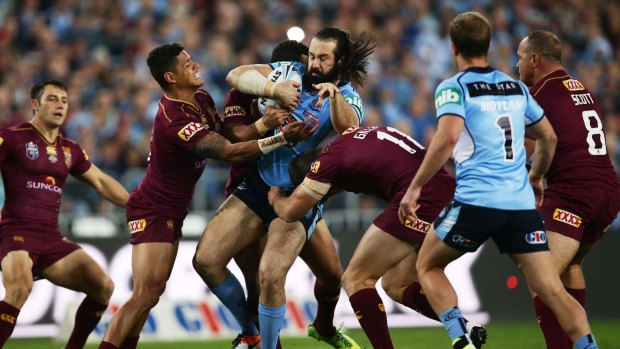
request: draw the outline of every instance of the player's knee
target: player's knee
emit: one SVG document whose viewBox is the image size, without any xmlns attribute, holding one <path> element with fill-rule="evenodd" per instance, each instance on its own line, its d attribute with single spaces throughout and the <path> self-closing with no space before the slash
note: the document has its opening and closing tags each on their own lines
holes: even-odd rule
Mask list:
<svg viewBox="0 0 620 349">
<path fill-rule="evenodd" d="M 201 276 L 208 275 L 209 271 L 209 267 L 213 265 L 209 258 L 209 254 L 203 251 L 198 250 L 195 254 L 192 261 L 193 266 L 196 272 Z"/>
<path fill-rule="evenodd" d="M 101 303 L 107 303 L 110 299 L 113 293 L 115 286 L 114 282 L 113 281 L 110 277 L 106 275 L 106 276 L 102 281 L 100 288 L 100 291 L 103 302 Z"/>
<path fill-rule="evenodd" d="M 377 280 L 371 280 L 365 277 L 361 276 L 357 273 L 353 271 L 346 269 L 342 276 L 342 283 L 343 287 L 348 295 L 350 295 L 356 292 L 361 289 L 366 288 L 374 288 Z"/>
<path fill-rule="evenodd" d="M 133 300 L 140 305 L 141 308 L 146 309 L 151 309 L 157 305 L 159 301 L 160 297 L 163 293 L 165 289 L 165 284 L 162 286 L 158 285 L 154 287 L 138 288 L 135 289 L 132 295 Z"/>
<path fill-rule="evenodd" d="M 324 287 L 329 289 L 336 288 L 340 288 L 343 275 L 342 269 L 340 268 L 338 269 L 333 269 L 328 271 L 324 273 L 320 273 L 316 276 L 319 283 Z"/>
<path fill-rule="evenodd" d="M 272 269 L 261 269 L 259 273 L 259 282 L 261 291 L 270 292 L 274 290 L 280 289 L 284 287 L 284 281 L 285 277 L 280 271 Z"/>
<path fill-rule="evenodd" d="M 400 285 L 395 285 L 387 280 L 386 281 L 383 277 L 381 280 L 381 285 L 383 289 L 390 298 L 394 300 L 399 300 L 401 297 L 403 291 L 401 287 L 398 286 Z"/>
</svg>

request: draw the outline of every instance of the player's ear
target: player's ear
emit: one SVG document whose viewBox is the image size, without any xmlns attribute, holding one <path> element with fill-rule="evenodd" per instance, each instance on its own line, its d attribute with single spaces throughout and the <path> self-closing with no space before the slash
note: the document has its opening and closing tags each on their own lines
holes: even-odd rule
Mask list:
<svg viewBox="0 0 620 349">
<path fill-rule="evenodd" d="M 459 52 L 458 51 L 457 47 L 455 46 L 453 42 L 450 43 L 450 48 L 453 55 L 456 56 L 457 56 Z"/>
<path fill-rule="evenodd" d="M 164 74 L 164 78 L 167 82 L 171 84 L 176 83 L 176 78 L 173 72 L 165 72 Z"/>
<path fill-rule="evenodd" d="M 540 63 L 541 56 L 536 53 L 532 53 L 530 58 L 532 65 L 532 67 L 537 67 Z"/>
</svg>

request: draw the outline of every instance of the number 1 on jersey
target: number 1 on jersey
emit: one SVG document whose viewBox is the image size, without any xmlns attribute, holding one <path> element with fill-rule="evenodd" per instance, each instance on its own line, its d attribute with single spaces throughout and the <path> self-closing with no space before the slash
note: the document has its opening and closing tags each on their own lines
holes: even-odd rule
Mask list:
<svg viewBox="0 0 620 349">
<path fill-rule="evenodd" d="M 496 122 L 496 126 L 500 129 L 504 137 L 504 160 L 508 162 L 514 161 L 514 153 L 513 140 L 511 118 L 507 115 L 502 115 L 497 118 Z"/>
</svg>

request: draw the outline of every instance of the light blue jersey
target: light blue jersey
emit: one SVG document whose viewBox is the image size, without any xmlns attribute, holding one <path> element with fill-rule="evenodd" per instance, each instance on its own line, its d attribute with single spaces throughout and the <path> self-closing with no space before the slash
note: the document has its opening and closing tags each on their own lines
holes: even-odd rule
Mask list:
<svg viewBox="0 0 620 349">
<path fill-rule="evenodd" d="M 257 166 L 261 177 L 268 185 L 281 187 L 286 190 L 290 190 L 294 188 L 288 172 L 288 166 L 295 156 L 302 152 L 314 149 L 328 144 L 337 134 L 333 127 L 330 116 L 330 107 L 329 98 L 324 99 L 320 110 L 316 105 L 318 98 L 317 91 L 311 89 L 311 86 L 304 84 L 301 94 L 300 104 L 293 112 L 290 117 L 291 121 L 303 121 L 310 117 L 319 123 L 319 127 L 311 138 L 299 142 L 293 146 L 287 146 L 281 147 L 270 153 L 262 156 L 258 161 Z M 353 87 L 350 82 L 341 82 L 338 86 L 342 95 L 349 105 L 353 107 L 361 123 L 364 113 L 360 95 Z M 305 67 L 297 62 L 279 62 L 271 64 L 274 69 L 283 64 L 294 64 L 302 74 L 305 73 Z M 282 131 L 280 127 L 268 132 L 265 137 L 274 135 Z"/>
<path fill-rule="evenodd" d="M 455 200 L 472 205 L 505 210 L 535 209 L 534 194 L 529 182 L 525 165 L 526 157 L 524 146 L 525 127 L 536 123 L 543 118 L 544 112 L 532 97 L 523 83 L 512 78 L 500 71 L 490 68 L 469 68 L 442 82 L 436 90 L 435 101 L 438 118 L 448 114 L 462 117 L 466 123 L 452 154 L 456 165 L 456 176 L 457 184 Z"/>
</svg>

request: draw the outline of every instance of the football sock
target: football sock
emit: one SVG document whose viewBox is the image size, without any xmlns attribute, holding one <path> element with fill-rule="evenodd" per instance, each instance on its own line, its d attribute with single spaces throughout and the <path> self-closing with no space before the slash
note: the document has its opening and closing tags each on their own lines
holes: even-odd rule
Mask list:
<svg viewBox="0 0 620 349">
<path fill-rule="evenodd" d="M 259 319 L 261 331 L 261 348 L 267 349 L 276 348 L 280 330 L 283 322 L 286 310 L 286 304 L 274 308 L 259 304 Z"/>
<path fill-rule="evenodd" d="M 248 314 L 251 320 L 257 328 L 259 328 L 258 313 L 258 300 L 254 299 L 248 298 L 246 302 L 246 306 Z"/>
<path fill-rule="evenodd" d="M 259 330 L 260 332 L 260 326 L 258 316 L 258 308 L 259 304 L 258 300 L 257 300 L 249 298 L 247 300 L 247 308 L 250 315 L 252 321 Z M 282 349 L 281 342 L 280 343 L 280 338 L 278 335 L 278 340 L 277 342 L 276 349 Z"/>
<path fill-rule="evenodd" d="M 366 288 L 358 291 L 350 296 L 349 300 L 357 318 L 361 326 L 374 348 L 390 349 L 394 349 L 391 339 L 387 323 L 387 319 L 383 302 L 375 288 Z"/>
<path fill-rule="evenodd" d="M 104 341 L 102 341 L 99 346 L 98 349 L 120 349 L 120 348 L 108 342 Z"/>
<path fill-rule="evenodd" d="M 538 323 L 541 329 L 548 348 L 557 349 L 573 349 L 573 343 L 564 331 L 553 312 L 537 295 L 533 300 Z"/>
<path fill-rule="evenodd" d="M 592 334 L 588 334 L 580 338 L 575 341 L 575 347 L 578 349 L 597 349 L 599 348 Z"/>
<path fill-rule="evenodd" d="M 453 342 L 460 337 L 466 335 L 467 331 L 464 320 L 458 307 L 453 307 L 439 314 L 439 319 L 444 325 L 450 337 Z"/>
<path fill-rule="evenodd" d="M 317 280 L 314 285 L 314 295 L 318 303 L 316 318 L 314 319 L 313 324 L 319 333 L 320 334 L 325 337 L 331 337 L 336 334 L 336 329 L 333 324 L 334 314 L 335 310 L 340 294 L 340 287 L 333 289 L 324 288 Z"/>
<path fill-rule="evenodd" d="M 585 306 L 586 296 L 586 289 L 581 289 L 565 288 L 568 293 L 579 302 L 582 306 L 582 307 Z"/>
<path fill-rule="evenodd" d="M 107 307 L 107 304 L 102 304 L 87 296 L 81 303 L 76 312 L 74 326 L 71 334 L 65 347 L 65 349 L 82 349 L 84 346 L 88 337 L 97 324 L 100 320 Z"/>
<path fill-rule="evenodd" d="M 223 283 L 211 289 L 213 293 L 227 308 L 232 314 L 237 321 L 243 334 L 254 336 L 259 334 L 257 327 L 253 324 L 247 311 L 245 296 L 243 288 L 236 277 L 231 272 Z"/>
<path fill-rule="evenodd" d="M 407 287 L 403 293 L 402 299 L 404 305 L 429 318 L 434 320 L 439 321 L 439 319 L 437 315 L 428 301 L 422 290 L 421 284 L 415 280 L 411 285 Z"/>
<path fill-rule="evenodd" d="M 127 336 L 119 348 L 120 349 L 136 349 L 139 340 L 139 336 Z"/>
<path fill-rule="evenodd" d="M 21 310 L 17 308 L 4 301 L 0 301 L 0 348 L 3 346 L 13 332 L 15 326 L 16 320 Z"/>
</svg>

